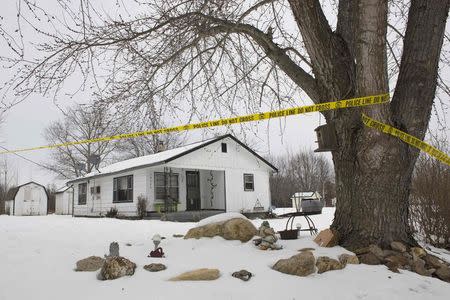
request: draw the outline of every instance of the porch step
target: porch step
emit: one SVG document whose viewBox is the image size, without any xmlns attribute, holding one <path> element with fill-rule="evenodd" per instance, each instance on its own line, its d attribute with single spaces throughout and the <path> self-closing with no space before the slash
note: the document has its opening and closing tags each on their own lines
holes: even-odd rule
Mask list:
<svg viewBox="0 0 450 300">
<path fill-rule="evenodd" d="M 225 212 L 222 210 L 199 210 L 197 211 L 187 211 L 173 212 L 165 214 L 156 213 L 156 212 L 147 213 L 147 216 L 143 219 L 153 220 L 157 220 L 161 219 L 165 221 L 180 222 L 197 222 L 205 218 Z"/>
</svg>

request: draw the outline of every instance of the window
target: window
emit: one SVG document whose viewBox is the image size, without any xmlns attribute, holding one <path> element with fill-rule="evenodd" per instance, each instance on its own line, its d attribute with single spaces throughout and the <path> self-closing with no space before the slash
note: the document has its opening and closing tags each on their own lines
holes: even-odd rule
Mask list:
<svg viewBox="0 0 450 300">
<path fill-rule="evenodd" d="M 221 149 L 223 153 L 227 153 L 227 144 L 225 143 L 221 143 Z"/>
<path fill-rule="evenodd" d="M 25 186 L 24 189 L 24 199 L 25 203 L 27 201 L 32 201 L 31 191 L 31 187 L 29 186 Z"/>
<path fill-rule="evenodd" d="M 252 174 L 244 174 L 244 191 L 254 191 L 254 175 Z"/>
<path fill-rule="evenodd" d="M 114 178 L 113 181 L 113 201 L 114 203 L 121 202 L 133 202 L 133 175 L 127 175 L 129 176 L 125 176 Z"/>
<path fill-rule="evenodd" d="M 87 196 L 87 183 L 80 183 L 78 186 L 78 204 L 80 205 L 84 205 L 86 204 Z"/>
<path fill-rule="evenodd" d="M 100 194 L 100 186 L 95 186 L 97 187 L 90 187 L 90 193 L 93 194 Z"/>
<path fill-rule="evenodd" d="M 169 198 L 175 202 L 179 202 L 179 175 L 175 173 L 170 173 L 156 172 L 154 173 L 155 181 L 155 200 L 164 201 L 166 198 L 166 190 Z"/>
</svg>

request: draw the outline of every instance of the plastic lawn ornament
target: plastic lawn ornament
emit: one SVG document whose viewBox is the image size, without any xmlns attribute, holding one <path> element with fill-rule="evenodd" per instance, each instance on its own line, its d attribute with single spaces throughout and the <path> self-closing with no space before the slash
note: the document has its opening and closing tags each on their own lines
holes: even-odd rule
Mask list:
<svg viewBox="0 0 450 300">
<path fill-rule="evenodd" d="M 161 247 L 159 247 L 159 243 L 160 244 L 162 239 L 160 235 L 159 234 L 155 234 L 152 239 L 154 246 L 155 249 L 149 253 L 148 257 L 160 257 L 158 258 L 164 257 L 164 253 Z"/>
<path fill-rule="evenodd" d="M 152 239 L 153 242 L 155 247 L 155 251 L 157 249 L 162 239 L 160 235 L 159 234 L 155 234 Z"/>
</svg>

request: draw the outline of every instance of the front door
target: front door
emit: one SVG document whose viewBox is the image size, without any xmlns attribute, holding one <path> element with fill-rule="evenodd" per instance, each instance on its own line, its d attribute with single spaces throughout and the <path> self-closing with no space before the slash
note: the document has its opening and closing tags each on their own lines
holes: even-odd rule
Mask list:
<svg viewBox="0 0 450 300">
<path fill-rule="evenodd" d="M 197 171 L 186 171 L 186 194 L 187 200 L 186 198 L 187 203 L 186 208 L 188 210 L 199 210 L 201 209 L 200 200 L 200 187 L 199 172 Z"/>
</svg>

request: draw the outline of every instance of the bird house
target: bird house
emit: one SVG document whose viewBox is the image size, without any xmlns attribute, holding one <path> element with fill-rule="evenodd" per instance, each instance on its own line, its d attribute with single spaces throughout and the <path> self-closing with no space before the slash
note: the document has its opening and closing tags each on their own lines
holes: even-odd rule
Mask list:
<svg viewBox="0 0 450 300">
<path fill-rule="evenodd" d="M 337 139 L 336 134 L 335 127 L 333 123 L 329 123 L 329 124 L 322 125 L 316 128 L 315 130 L 317 137 L 318 149 L 314 150 L 316 152 L 320 152 L 335 151 L 337 148 Z"/>
</svg>

